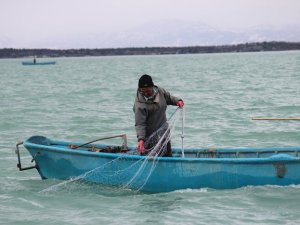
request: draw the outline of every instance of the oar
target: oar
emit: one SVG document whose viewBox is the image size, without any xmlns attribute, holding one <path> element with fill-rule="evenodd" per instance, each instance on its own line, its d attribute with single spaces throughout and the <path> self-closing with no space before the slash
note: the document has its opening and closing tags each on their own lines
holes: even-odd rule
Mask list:
<svg viewBox="0 0 300 225">
<path fill-rule="evenodd" d="M 182 158 L 186 157 L 184 155 L 184 147 L 182 146 L 184 146 L 183 142 L 184 136 L 184 113 L 183 108 L 181 112 L 182 114 L 182 126 L 181 141 L 181 146 Z"/>
<path fill-rule="evenodd" d="M 252 118 L 252 120 L 300 120 L 300 118 Z"/>
</svg>

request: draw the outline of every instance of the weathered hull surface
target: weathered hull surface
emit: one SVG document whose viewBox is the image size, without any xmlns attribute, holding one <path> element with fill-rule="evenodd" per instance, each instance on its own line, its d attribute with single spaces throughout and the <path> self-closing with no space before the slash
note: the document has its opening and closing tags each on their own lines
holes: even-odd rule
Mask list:
<svg viewBox="0 0 300 225">
<path fill-rule="evenodd" d="M 202 188 L 227 189 L 237 188 L 249 185 L 283 185 L 300 184 L 300 160 L 299 155 L 300 147 L 272 148 L 234 148 L 212 149 L 185 149 L 185 158 L 181 157 L 181 149 L 173 149 L 173 157 L 161 157 L 153 158 L 144 156 L 140 156 L 135 153 L 135 148 L 131 148 L 125 153 L 111 153 L 93 152 L 89 151 L 85 148 L 79 148 L 75 150 L 69 148 L 70 142 L 55 141 L 39 136 L 34 136 L 25 141 L 24 145 L 34 159 L 38 172 L 43 179 L 64 179 L 79 178 L 88 181 L 107 185 L 111 185 L 140 190 L 148 192 L 167 192 L 182 189 L 197 189 Z M 97 147 L 103 147 L 106 145 L 97 145 Z"/>
</svg>

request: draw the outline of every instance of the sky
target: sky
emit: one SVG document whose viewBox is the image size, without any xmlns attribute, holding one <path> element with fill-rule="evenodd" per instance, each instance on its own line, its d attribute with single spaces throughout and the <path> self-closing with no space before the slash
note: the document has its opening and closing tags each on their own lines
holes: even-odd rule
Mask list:
<svg viewBox="0 0 300 225">
<path fill-rule="evenodd" d="M 16 42 L 23 43 L 28 43 L 45 38 L 57 38 L 66 36 L 118 31 L 127 30 L 154 21 L 158 22 L 167 20 L 199 22 L 212 26 L 229 29 L 236 28 L 243 28 L 257 26 L 277 26 L 294 25 L 300 23 L 300 0 L 0 0 L 0 41 L 9 43 L 11 39 Z"/>
</svg>

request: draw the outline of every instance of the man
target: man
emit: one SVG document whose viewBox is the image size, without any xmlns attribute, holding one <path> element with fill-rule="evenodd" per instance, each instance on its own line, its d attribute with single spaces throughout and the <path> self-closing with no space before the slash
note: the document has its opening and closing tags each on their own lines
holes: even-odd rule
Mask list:
<svg viewBox="0 0 300 225">
<path fill-rule="evenodd" d="M 184 104 L 183 100 L 172 95 L 164 89 L 153 84 L 151 76 L 145 74 L 140 77 L 138 84 L 138 88 L 133 109 L 135 116 L 135 125 L 138 141 L 137 151 L 142 155 L 145 153 L 145 148 L 148 149 L 154 147 L 158 140 L 152 141 L 151 142 L 150 137 L 152 138 L 154 133 L 158 131 L 159 128 L 164 127 L 165 132 L 168 128 L 166 114 L 167 105 L 176 105 L 183 109 Z M 159 156 L 172 156 L 171 145 L 169 140 L 166 149 L 159 152 Z"/>
</svg>

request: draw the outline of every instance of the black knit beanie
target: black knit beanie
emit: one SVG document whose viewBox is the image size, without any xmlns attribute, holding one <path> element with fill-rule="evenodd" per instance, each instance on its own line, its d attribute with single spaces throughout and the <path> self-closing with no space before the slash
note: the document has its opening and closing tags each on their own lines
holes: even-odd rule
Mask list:
<svg viewBox="0 0 300 225">
<path fill-rule="evenodd" d="M 139 80 L 138 87 L 140 88 L 149 87 L 153 87 L 154 85 L 152 79 L 150 75 L 145 74 L 141 76 Z"/>
</svg>

